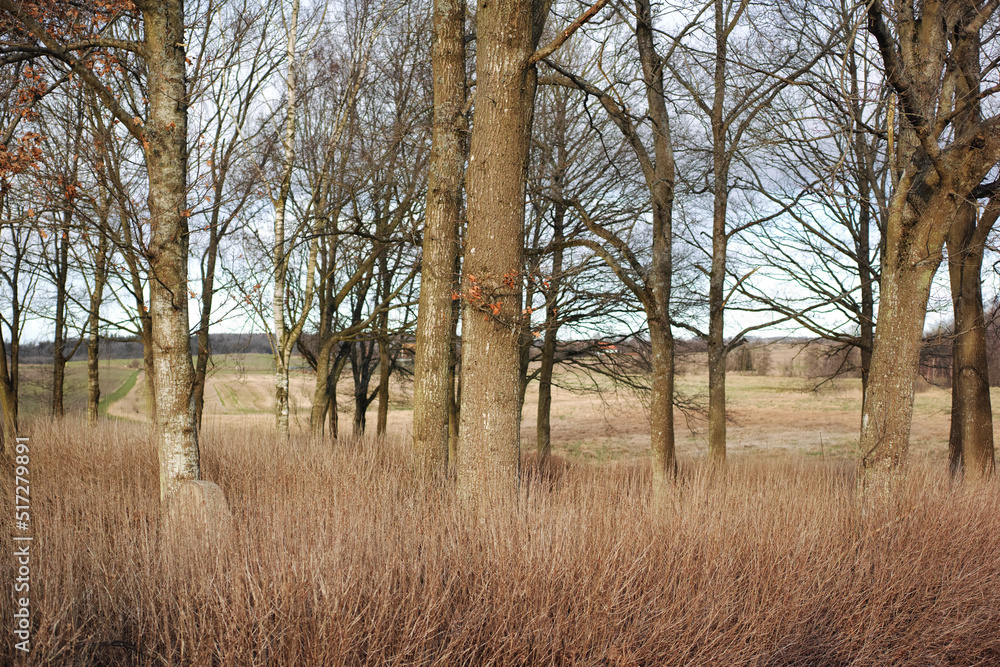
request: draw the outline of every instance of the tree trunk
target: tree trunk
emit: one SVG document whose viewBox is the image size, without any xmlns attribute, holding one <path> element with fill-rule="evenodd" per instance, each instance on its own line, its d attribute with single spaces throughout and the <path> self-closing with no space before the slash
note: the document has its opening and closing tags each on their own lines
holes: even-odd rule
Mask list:
<svg viewBox="0 0 1000 667">
<path fill-rule="evenodd" d="M 642 66 L 649 114 L 653 124 L 654 161 L 651 165 L 647 155 L 643 158 L 645 179 L 650 193 L 653 223 L 652 258 L 646 280 L 645 310 L 650 333 L 653 358 L 653 383 L 651 401 L 651 433 L 650 448 L 654 489 L 662 489 L 665 483 L 674 477 L 677 469 L 674 434 L 673 397 L 674 389 L 674 344 L 670 316 L 670 305 L 672 289 L 672 216 L 675 180 L 675 166 L 663 78 L 662 61 L 655 49 L 651 3 L 647 0 L 637 0 L 636 38 Z"/>
<path fill-rule="evenodd" d="M 329 421 L 329 430 L 331 438 L 336 442 L 339 436 L 339 420 L 337 386 L 342 371 L 348 360 L 347 355 L 339 355 L 334 362 L 333 369 L 327 384 L 327 391 L 329 399 L 329 407 L 328 411 Z"/>
<path fill-rule="evenodd" d="M 282 353 L 276 358 L 275 381 L 275 420 L 277 437 L 282 440 L 289 440 L 290 434 L 289 376 L 288 366 Z"/>
<path fill-rule="evenodd" d="M 874 334 L 874 295 L 871 256 L 870 230 L 871 224 L 871 183 L 869 175 L 869 166 L 873 160 L 871 149 L 866 142 L 864 133 L 855 128 L 854 148 L 855 158 L 855 172 L 859 188 L 859 199 L 858 203 L 860 207 L 856 242 L 856 256 L 861 295 L 859 330 L 859 349 L 861 361 L 862 405 L 866 394 L 870 373 Z M 857 90 L 857 66 L 852 67 L 853 87 Z M 859 110 L 856 117 L 861 117 Z M 851 54 L 853 63 L 853 49 Z"/>
<path fill-rule="evenodd" d="M 896 469 L 906 460 L 912 414 L 915 381 L 918 370 L 926 308 L 932 280 L 941 261 L 945 237 L 955 213 L 953 200 L 948 192 L 921 190 L 913 183 L 915 176 L 905 173 L 892 199 L 887 225 L 887 242 L 882 271 L 879 310 L 868 390 L 863 411 L 859 446 L 863 471 L 877 473 Z"/>
<path fill-rule="evenodd" d="M 74 209 L 74 193 L 78 184 L 78 177 L 81 139 L 84 126 L 82 96 L 78 96 L 76 107 L 76 121 L 74 130 L 72 163 L 66 189 L 60 194 L 65 198 L 61 224 L 56 244 L 56 261 L 55 274 L 56 299 L 52 401 L 52 417 L 61 418 L 65 416 L 64 397 L 65 373 L 67 361 L 66 344 L 67 330 L 66 319 L 68 295 L 67 290 L 67 282 L 69 274 L 69 256 L 70 232 Z M 79 347 L 79 340 L 68 356 L 71 357 Z"/>
<path fill-rule="evenodd" d="M 13 351 L 14 345 L 13 340 L 11 345 L 12 361 L 8 366 L 8 349 L 0 337 L 0 439 L 3 454 L 7 454 L 13 451 L 18 425 L 18 400 L 16 384 L 16 375 L 13 364 Z"/>
<path fill-rule="evenodd" d="M 461 372 L 460 343 L 457 338 L 457 327 L 461 312 L 460 302 L 456 300 L 453 304 L 453 309 L 451 331 L 451 338 L 448 385 L 449 389 L 448 396 L 448 469 L 451 474 L 456 468 L 460 429 L 461 388 L 462 377 Z"/>
<path fill-rule="evenodd" d="M 383 335 L 379 342 L 379 373 L 378 402 L 377 423 L 376 434 L 380 437 L 385 435 L 387 426 L 389 395 L 390 369 L 391 362 L 388 337 Z"/>
<path fill-rule="evenodd" d="M 101 197 L 102 201 L 100 216 L 99 237 L 95 265 L 94 285 L 90 297 L 88 325 L 87 359 L 88 379 L 88 400 L 87 407 L 88 423 L 95 424 L 99 418 L 100 389 L 99 378 L 100 324 L 100 312 L 107 275 L 108 247 L 108 235 L 105 227 L 108 209 L 105 204 L 106 198 L 102 187 Z"/>
<path fill-rule="evenodd" d="M 952 473 L 978 477 L 991 475 L 995 466 L 992 410 L 990 397 L 981 278 L 985 236 L 992 224 L 977 229 L 977 207 L 964 201 L 949 234 L 947 243 L 954 318 L 951 425 L 949 444 L 949 458 Z M 984 218 L 996 218 L 996 211 L 984 213 Z"/>
<path fill-rule="evenodd" d="M 157 413 L 155 377 L 155 356 L 153 334 L 153 324 L 150 310 L 140 311 L 140 337 L 142 341 L 144 378 L 145 382 L 147 413 L 151 422 L 155 424 L 157 420 Z M 143 309 L 147 308 L 143 305 Z"/>
<path fill-rule="evenodd" d="M 469 219 L 462 292 L 465 300 L 463 324 L 463 399 L 458 456 L 459 491 L 466 498 L 483 498 L 514 493 L 520 481 L 520 446 L 518 414 L 520 331 L 522 319 L 522 284 L 525 181 L 531 117 L 537 74 L 527 61 L 537 46 L 549 7 L 548 0 L 499 0 L 479 5 L 477 16 L 477 109 L 472 132 L 467 182 Z"/>
<path fill-rule="evenodd" d="M 715 0 L 715 15 L 714 94 L 711 115 L 713 170 L 713 220 L 711 269 L 709 279 L 709 334 L 708 338 L 709 398 L 708 419 L 709 441 L 709 459 L 716 464 L 725 463 L 727 451 L 726 362 L 728 350 L 724 340 L 724 319 L 726 302 L 725 285 L 728 239 L 727 230 L 729 157 L 728 150 L 729 131 L 725 116 L 726 71 L 728 39 L 723 0 Z"/>
<path fill-rule="evenodd" d="M 466 3 L 462 0 L 435 0 L 434 11 L 435 34 L 432 57 L 434 76 L 433 136 L 428 179 L 428 197 L 421 269 L 421 284 L 416 337 L 413 400 L 413 446 L 418 459 L 427 470 L 439 475 L 447 472 L 449 445 L 449 407 L 451 400 L 452 297 L 460 223 L 467 123 L 462 111 L 466 98 L 464 30 Z"/>
<path fill-rule="evenodd" d="M 552 258 L 552 269 L 548 284 L 544 291 L 546 302 L 545 330 L 539 372 L 539 391 L 536 422 L 536 445 L 539 464 L 544 468 L 551 454 L 551 393 L 559 322 L 558 315 L 558 302 L 562 281 L 564 253 L 564 228 L 566 208 L 563 198 L 565 171 L 569 158 L 566 141 L 566 125 L 565 104 L 561 104 L 556 112 L 558 137 L 557 155 L 558 165 L 553 180 L 554 203 L 552 244 L 554 248 Z"/>
<path fill-rule="evenodd" d="M 330 408 L 330 397 L 328 387 L 330 377 L 331 355 L 337 340 L 331 336 L 328 340 L 323 341 L 316 357 L 316 377 L 310 415 L 310 431 L 313 436 L 318 437 L 322 436 L 327 413 Z"/>
<path fill-rule="evenodd" d="M 65 416 L 64 397 L 65 372 L 67 360 L 66 355 L 66 320 L 67 298 L 67 281 L 69 270 L 69 231 L 71 212 L 68 210 L 63 213 L 63 219 L 56 248 L 56 298 L 53 365 L 52 406 L 52 417 L 61 418 Z"/>
<path fill-rule="evenodd" d="M 186 201 L 187 145 L 187 100 L 183 1 L 164 0 L 144 7 L 143 13 L 147 52 L 149 114 L 146 129 L 146 158 L 149 181 L 149 202 L 152 236 L 149 250 L 151 277 L 149 281 L 154 355 L 156 423 L 160 441 L 159 446 L 161 501 L 166 501 L 183 481 L 198 479 L 200 475 L 199 452 L 193 397 L 193 371 L 189 343 L 187 269 L 188 255 L 188 213 Z"/>
<path fill-rule="evenodd" d="M 975 478 L 991 476 L 995 469 L 993 426 L 985 332 L 985 321 L 982 294 L 982 264 L 987 240 L 1000 212 L 995 197 L 991 197 L 986 209 L 979 215 L 978 207 L 968 200 L 959 203 L 947 240 L 950 279 L 954 313 L 954 324 L 951 425 L 949 443 L 949 457 L 952 474 L 962 473 Z M 957 94 L 961 99 L 974 99 L 956 118 L 956 135 L 964 139 L 976 137 L 982 122 L 982 110 L 978 98 L 982 85 L 980 56 L 981 42 L 978 33 L 965 34 L 954 55 L 964 75 L 958 79 Z M 966 22 L 977 17 L 975 8 L 966 8 Z"/>
<path fill-rule="evenodd" d="M 197 428 L 201 428 L 204 409 L 204 401 L 207 379 L 207 371 L 208 363 L 211 357 L 211 340 L 209 334 L 214 293 L 214 280 L 218 253 L 219 237 L 218 223 L 219 207 L 215 205 L 210 226 L 210 234 L 209 245 L 207 249 L 207 261 L 202 282 L 201 310 L 197 335 L 197 358 L 195 366 L 194 394 Z M 216 194 L 217 202 L 221 195 L 217 189 Z"/>
<path fill-rule="evenodd" d="M 978 196 L 975 191 L 1000 157 L 999 117 L 981 120 L 980 31 L 994 8 L 983 14 L 975 3 L 923 3 L 905 12 L 887 11 L 880 0 L 872 0 L 867 7 L 867 30 L 877 40 L 887 79 L 898 96 L 901 118 L 895 166 L 900 175 L 891 198 L 886 226 L 879 310 L 868 390 L 863 412 L 860 442 L 860 464 L 869 477 L 878 470 L 893 471 L 905 461 L 912 415 L 913 393 L 930 285 L 952 226 L 962 224 L 960 206 Z M 896 22 L 893 30 L 886 20 Z"/>
<path fill-rule="evenodd" d="M 297 110 L 297 26 L 300 5 L 298 0 L 293 0 L 287 34 L 286 55 L 288 62 L 285 85 L 286 105 L 284 134 L 282 138 L 283 150 L 283 160 L 278 192 L 273 202 L 275 206 L 273 252 L 274 282 L 272 300 L 272 314 L 274 330 L 273 348 L 275 365 L 275 419 L 277 435 L 280 440 L 288 440 L 290 436 L 289 423 L 289 384 L 288 367 L 292 347 L 288 343 L 289 334 L 285 320 L 286 279 L 289 261 L 286 245 L 285 222 L 287 202 L 291 186 L 291 177 L 295 155 L 295 142 Z"/>
<path fill-rule="evenodd" d="M 558 327 L 556 298 L 559 292 L 563 255 L 562 249 L 558 244 L 562 239 L 562 221 L 557 211 L 557 224 L 553 239 L 556 248 L 554 252 L 552 276 L 550 280 L 550 294 L 547 298 L 545 332 L 540 363 L 539 380 L 539 393 L 537 407 L 536 442 L 539 465 L 545 466 L 551 454 L 551 395 Z"/>
</svg>

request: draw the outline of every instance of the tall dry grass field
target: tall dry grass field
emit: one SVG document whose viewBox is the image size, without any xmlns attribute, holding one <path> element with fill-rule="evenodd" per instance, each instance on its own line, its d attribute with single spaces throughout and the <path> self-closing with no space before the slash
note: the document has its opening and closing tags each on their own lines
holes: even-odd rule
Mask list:
<svg viewBox="0 0 1000 667">
<path fill-rule="evenodd" d="M 559 464 L 548 478 L 530 474 L 516 502 L 476 512 L 463 508 L 449 489 L 426 484 L 412 475 L 405 442 L 329 445 L 303 440 L 280 445 L 264 430 L 207 431 L 203 436 L 204 474 L 224 488 L 235 515 L 235 537 L 215 550 L 178 557 L 158 546 L 158 489 L 151 433 L 144 428 L 111 422 L 91 431 L 70 421 L 60 424 L 30 423 L 33 481 L 32 648 L 25 664 L 54 665 L 988 665 L 1000 664 L 1000 494 L 996 486 L 952 486 L 940 470 L 914 467 L 893 502 L 859 501 L 850 464 L 736 461 L 723 476 L 689 465 L 677 487 L 655 502 L 642 464 Z M 2 532 L 1 581 L 13 581 L 9 522 Z M 14 662 L 13 633 L 3 628 L 0 663 Z M 4 473 L 3 517 L 12 515 L 9 475 Z M 10 587 L 2 598 L 2 623 L 11 624 Z"/>
</svg>

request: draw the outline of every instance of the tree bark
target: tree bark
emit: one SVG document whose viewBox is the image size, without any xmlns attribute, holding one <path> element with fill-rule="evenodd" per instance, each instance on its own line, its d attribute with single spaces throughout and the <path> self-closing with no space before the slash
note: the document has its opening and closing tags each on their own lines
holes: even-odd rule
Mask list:
<svg viewBox="0 0 1000 667">
<path fill-rule="evenodd" d="M 730 153 L 728 143 L 728 124 L 725 118 L 726 69 L 728 45 L 723 0 L 715 0 L 715 51 L 714 92 L 710 117 L 712 134 L 713 184 L 713 216 L 711 268 L 709 278 L 709 331 L 708 335 L 709 397 L 708 420 L 709 442 L 709 459 L 716 464 L 725 463 L 727 451 L 726 362 L 728 350 L 724 338 L 725 307 L 726 303 L 725 284 L 728 244 L 727 223 Z"/>
<path fill-rule="evenodd" d="M 388 336 L 383 335 L 379 341 L 379 371 L 378 404 L 376 432 L 377 436 L 381 437 L 385 435 L 387 426 L 389 395 L 390 370 L 391 360 Z"/>
<path fill-rule="evenodd" d="M 66 344 L 67 281 L 69 272 L 69 231 L 72 214 L 68 207 L 72 205 L 67 202 L 67 209 L 63 214 L 63 218 L 56 242 L 56 297 L 53 366 L 52 403 L 52 417 L 61 418 L 65 416 L 64 397 L 65 372 L 67 363 Z"/>
<path fill-rule="evenodd" d="M 520 425 L 518 419 L 520 331 L 522 324 L 522 284 L 525 182 L 531 117 L 537 74 L 528 62 L 538 43 L 549 7 L 549 0 L 500 0 L 479 5 L 477 16 L 477 104 L 471 139 L 467 182 L 469 221 L 462 286 L 464 300 L 463 337 L 463 398 L 458 455 L 459 493 L 466 498 L 486 498 L 514 494 L 520 482 Z"/>
<path fill-rule="evenodd" d="M 951 428 L 949 442 L 949 459 L 952 473 L 975 477 L 992 475 L 995 467 L 992 411 L 989 385 L 984 313 L 981 278 L 986 236 L 996 217 L 997 209 L 984 213 L 982 222 L 977 227 L 977 212 L 974 204 L 963 202 L 947 239 L 949 268 L 954 314 Z"/>
<path fill-rule="evenodd" d="M 194 387 L 194 394 L 197 428 L 201 429 L 203 416 L 208 364 L 212 354 L 210 334 L 211 314 L 215 290 L 214 286 L 220 236 L 219 223 L 219 207 L 217 203 L 213 208 L 209 229 L 209 244 L 206 250 L 207 260 L 202 282 L 201 309 L 197 334 L 197 358 L 195 366 Z M 216 203 L 221 199 L 221 179 L 216 186 Z"/>
<path fill-rule="evenodd" d="M 949 442 L 949 457 L 952 474 L 964 473 L 968 477 L 990 477 L 995 469 L 993 425 L 986 343 L 986 333 L 982 289 L 982 266 L 986 243 L 1000 212 L 995 196 L 991 198 L 981 216 L 976 205 L 968 201 L 959 202 L 956 217 L 947 238 L 948 260 L 954 315 L 951 428 Z M 961 140 L 974 137 L 982 122 L 982 112 L 978 97 L 982 84 L 980 56 L 982 48 L 978 33 L 973 33 L 960 40 L 953 56 L 963 76 L 957 77 L 956 86 L 959 99 L 972 100 L 956 118 L 956 133 Z M 977 15 L 970 9 L 964 20 L 970 20 Z"/>
<path fill-rule="evenodd" d="M 106 227 L 109 210 L 106 190 L 100 186 L 99 236 L 95 259 L 95 272 L 94 283 L 90 297 L 88 324 L 87 359 L 88 379 L 88 400 L 87 407 L 88 423 L 92 425 L 98 421 L 100 397 L 99 368 L 100 336 L 100 309 L 103 302 L 103 293 L 107 278 L 107 269 L 109 240 Z"/>
<path fill-rule="evenodd" d="M 877 41 L 888 81 L 898 96 L 901 115 L 897 161 L 900 176 L 891 197 L 886 227 L 878 321 L 876 326 L 871 375 L 863 413 L 860 440 L 860 464 L 867 477 L 879 471 L 895 471 L 906 460 L 913 403 L 913 388 L 918 368 L 923 326 L 931 281 L 941 261 L 943 248 L 953 225 L 962 225 L 962 208 L 1000 157 L 1000 117 L 980 120 L 979 31 L 989 17 L 970 4 L 924 3 L 918 13 L 887 14 L 880 0 L 869 3 L 867 29 Z M 895 34 L 887 27 L 887 16 L 898 21 Z M 954 138 L 943 133 L 954 121 Z"/>
<path fill-rule="evenodd" d="M 643 72 L 648 107 L 653 125 L 654 164 L 645 169 L 647 186 L 650 191 L 653 221 L 652 260 L 646 280 L 649 298 L 644 301 L 652 348 L 651 439 L 650 448 L 654 488 L 661 488 L 676 475 L 677 467 L 674 434 L 673 399 L 674 389 L 674 339 L 671 326 L 670 303 L 672 288 L 672 214 L 674 197 L 675 167 L 663 78 L 662 61 L 654 48 L 652 11 L 649 0 L 637 0 L 636 36 Z"/>
<path fill-rule="evenodd" d="M 552 262 L 552 270 L 548 286 L 545 291 L 546 299 L 546 308 L 545 331 L 539 371 L 539 393 L 537 407 L 536 430 L 536 447 L 540 466 L 545 466 L 551 454 L 551 395 L 557 337 L 559 327 L 558 312 L 558 299 L 562 282 L 563 262 L 564 221 L 566 208 L 563 202 L 558 201 L 562 196 L 562 182 L 566 163 L 568 158 L 564 141 L 558 148 L 559 158 L 559 165 L 554 182 L 554 192 L 557 199 L 554 210 L 552 243 L 554 247 Z"/>
<path fill-rule="evenodd" d="M 291 178 L 295 157 L 295 143 L 297 112 L 297 49 L 299 9 L 299 0 L 293 0 L 288 27 L 286 54 L 288 61 L 285 86 L 285 125 L 282 139 L 283 149 L 282 170 L 275 200 L 273 254 L 274 280 L 272 300 L 272 315 L 274 330 L 273 348 L 275 367 L 275 421 L 278 438 L 287 441 L 290 437 L 289 422 L 289 360 L 292 346 L 288 344 L 289 334 L 285 319 L 286 281 L 289 261 L 285 225 L 287 202 L 291 187 Z"/>
<path fill-rule="evenodd" d="M 0 336 L 0 435 L 3 453 L 7 454 L 13 451 L 18 425 L 18 397 L 16 383 L 14 340 L 11 344 L 11 365 L 8 364 L 8 348 Z"/>
<path fill-rule="evenodd" d="M 462 0 L 435 0 L 434 11 L 435 36 L 432 51 L 434 86 L 433 134 L 428 180 L 428 197 L 421 269 L 421 279 L 416 337 L 413 400 L 413 447 L 420 464 L 428 471 L 441 476 L 447 471 L 449 454 L 449 406 L 452 400 L 451 369 L 453 335 L 452 318 L 452 298 L 460 224 L 467 124 L 463 111 L 466 92 L 464 30 L 466 3 Z"/>
<path fill-rule="evenodd" d="M 188 252 L 188 211 L 186 201 L 187 147 L 187 98 L 185 66 L 184 9 L 182 0 L 163 0 L 141 5 L 146 35 L 149 113 L 145 133 L 152 237 L 149 252 L 151 275 L 149 280 L 154 352 L 156 424 L 159 436 L 160 485 L 161 501 L 165 501 L 184 481 L 200 479 L 199 450 L 193 398 L 193 370 L 189 341 L 187 272 Z"/>
<path fill-rule="evenodd" d="M 323 341 L 316 358 L 316 378 L 310 414 L 310 431 L 312 435 L 318 437 L 323 435 L 324 424 L 330 405 L 328 385 L 330 378 L 331 355 L 336 343 L 336 339 L 331 337 Z"/>
</svg>

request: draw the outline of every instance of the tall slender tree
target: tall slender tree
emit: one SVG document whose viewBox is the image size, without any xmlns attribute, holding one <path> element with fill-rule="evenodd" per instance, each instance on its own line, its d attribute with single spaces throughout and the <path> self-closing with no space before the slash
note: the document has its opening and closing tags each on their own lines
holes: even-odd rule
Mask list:
<svg viewBox="0 0 1000 667">
<path fill-rule="evenodd" d="M 466 93 L 465 66 L 465 23 L 466 5 L 464 0 L 434 0 L 434 38 L 432 50 L 434 85 L 432 145 L 429 168 L 426 220 L 423 234 L 419 305 L 416 338 L 413 402 L 413 444 L 416 455 L 428 471 L 441 474 L 447 471 L 449 448 L 449 407 L 453 400 L 451 376 L 453 335 L 452 316 L 452 297 L 462 211 L 462 186 L 465 167 L 467 123 L 464 112 Z"/>
</svg>

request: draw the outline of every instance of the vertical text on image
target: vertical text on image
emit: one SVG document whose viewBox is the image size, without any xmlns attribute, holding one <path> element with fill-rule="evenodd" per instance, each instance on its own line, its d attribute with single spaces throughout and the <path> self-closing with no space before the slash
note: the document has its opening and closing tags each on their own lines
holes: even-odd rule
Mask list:
<svg viewBox="0 0 1000 667">
<path fill-rule="evenodd" d="M 28 652 L 30 648 L 30 601 L 31 543 L 33 538 L 31 534 L 30 469 L 30 454 L 29 439 L 25 437 L 16 437 L 14 467 L 15 479 L 14 535 L 12 536 L 14 543 L 13 556 L 15 560 L 13 590 L 14 588 L 15 608 L 13 616 L 13 633 L 17 639 L 14 646 L 18 651 Z"/>
</svg>

